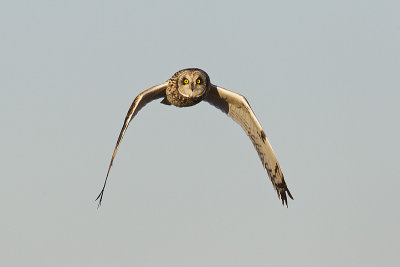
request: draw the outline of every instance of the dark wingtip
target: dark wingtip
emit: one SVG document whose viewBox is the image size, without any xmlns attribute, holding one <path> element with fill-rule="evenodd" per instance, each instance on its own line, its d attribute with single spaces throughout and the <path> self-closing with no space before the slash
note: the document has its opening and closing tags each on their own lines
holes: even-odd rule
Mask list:
<svg viewBox="0 0 400 267">
<path fill-rule="evenodd" d="M 285 205 L 286 205 L 288 209 L 288 204 L 286 192 L 287 192 L 289 197 L 293 200 L 294 200 L 294 199 L 289 190 L 287 189 L 289 188 L 285 188 L 283 191 L 279 192 L 278 193 L 278 197 L 281 199 L 283 207 Z"/>
<path fill-rule="evenodd" d="M 108 177 L 113 161 L 116 151 L 116 150 L 118 146 L 117 145 L 115 149 L 114 148 L 114 153 L 109 166 L 105 180 L 101 191 L 97 197 L 95 201 L 99 200 L 98 207 L 98 209 L 101 205 L 104 192 Z M 118 143 L 116 144 L 118 145 Z"/>
<path fill-rule="evenodd" d="M 283 205 L 284 207 L 285 203 L 288 209 L 287 197 L 285 191 L 281 194 L 282 205 Z"/>
<path fill-rule="evenodd" d="M 99 202 L 97 207 L 98 209 L 101 205 L 104 191 L 104 189 L 102 189 L 100 193 L 95 200 L 95 201 L 99 200 Z"/>
<path fill-rule="evenodd" d="M 294 199 L 290 192 L 288 188 L 286 188 L 286 191 L 291 199 L 294 200 Z"/>
</svg>

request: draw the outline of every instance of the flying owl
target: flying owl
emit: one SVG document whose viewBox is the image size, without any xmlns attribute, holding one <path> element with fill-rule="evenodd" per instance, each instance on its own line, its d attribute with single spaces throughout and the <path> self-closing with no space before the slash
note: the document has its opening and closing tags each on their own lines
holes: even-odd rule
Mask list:
<svg viewBox="0 0 400 267">
<path fill-rule="evenodd" d="M 204 100 L 224 112 L 242 127 L 251 140 L 256 150 L 263 165 L 267 172 L 281 202 L 287 205 L 287 193 L 290 198 L 294 199 L 288 189 L 281 169 L 274 152 L 262 128 L 245 97 L 241 95 L 215 85 L 211 84 L 208 74 L 202 70 L 197 68 L 189 68 L 178 71 L 167 81 L 159 85 L 153 87 L 141 93 L 135 98 L 128 111 L 118 138 L 108 169 L 102 190 L 96 199 L 101 204 L 110 170 L 117 152 L 118 148 L 130 122 L 143 106 L 156 99 L 162 98 L 161 104 L 172 105 L 179 107 L 187 107 L 195 105 Z"/>
</svg>

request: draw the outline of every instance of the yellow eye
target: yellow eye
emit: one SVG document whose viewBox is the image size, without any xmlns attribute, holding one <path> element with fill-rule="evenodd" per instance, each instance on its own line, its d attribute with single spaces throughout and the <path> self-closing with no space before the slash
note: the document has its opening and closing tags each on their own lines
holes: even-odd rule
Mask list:
<svg viewBox="0 0 400 267">
<path fill-rule="evenodd" d="M 184 79 L 184 84 L 188 84 L 189 83 L 188 79 Z"/>
<path fill-rule="evenodd" d="M 200 84 L 201 82 L 200 78 L 199 80 L 198 78 L 196 81 L 197 84 Z"/>
</svg>

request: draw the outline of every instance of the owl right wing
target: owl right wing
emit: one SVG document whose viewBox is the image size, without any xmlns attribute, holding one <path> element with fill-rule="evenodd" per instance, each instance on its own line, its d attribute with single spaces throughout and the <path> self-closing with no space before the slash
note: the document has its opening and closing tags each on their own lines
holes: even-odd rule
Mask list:
<svg viewBox="0 0 400 267">
<path fill-rule="evenodd" d="M 265 169 L 266 169 L 274 188 L 277 192 L 278 196 L 282 201 L 282 204 L 287 204 L 287 199 L 286 192 L 289 197 L 293 199 L 292 195 L 288 189 L 275 154 L 261 126 L 247 101 L 245 97 L 241 95 L 217 86 L 212 85 L 204 100 L 221 110 L 225 113 L 241 126 L 251 140 Z"/>
<path fill-rule="evenodd" d="M 135 98 L 128 111 L 122 128 L 121 130 L 116 144 L 114 150 L 108 169 L 106 177 L 104 182 L 103 187 L 100 193 L 96 199 L 97 201 L 99 198 L 99 202 L 98 206 L 100 206 L 102 201 L 103 196 L 109 173 L 118 149 L 120 143 L 127 129 L 130 122 L 139 111 L 143 107 L 150 102 L 154 100 L 165 96 L 165 92 L 168 85 L 168 81 L 167 81 L 159 85 L 153 87 L 141 93 Z"/>
</svg>

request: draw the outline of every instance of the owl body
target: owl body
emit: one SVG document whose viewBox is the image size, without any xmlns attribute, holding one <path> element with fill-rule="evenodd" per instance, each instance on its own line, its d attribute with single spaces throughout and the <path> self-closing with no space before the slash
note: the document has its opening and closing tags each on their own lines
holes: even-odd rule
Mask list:
<svg viewBox="0 0 400 267">
<path fill-rule="evenodd" d="M 169 105 L 171 104 L 178 107 L 187 107 L 195 105 L 202 101 L 206 95 L 210 88 L 210 81 L 209 77 L 207 73 L 200 69 L 194 68 L 184 69 L 177 72 L 168 80 L 168 85 L 166 89 L 166 96 L 161 102 L 161 103 Z"/>
</svg>

